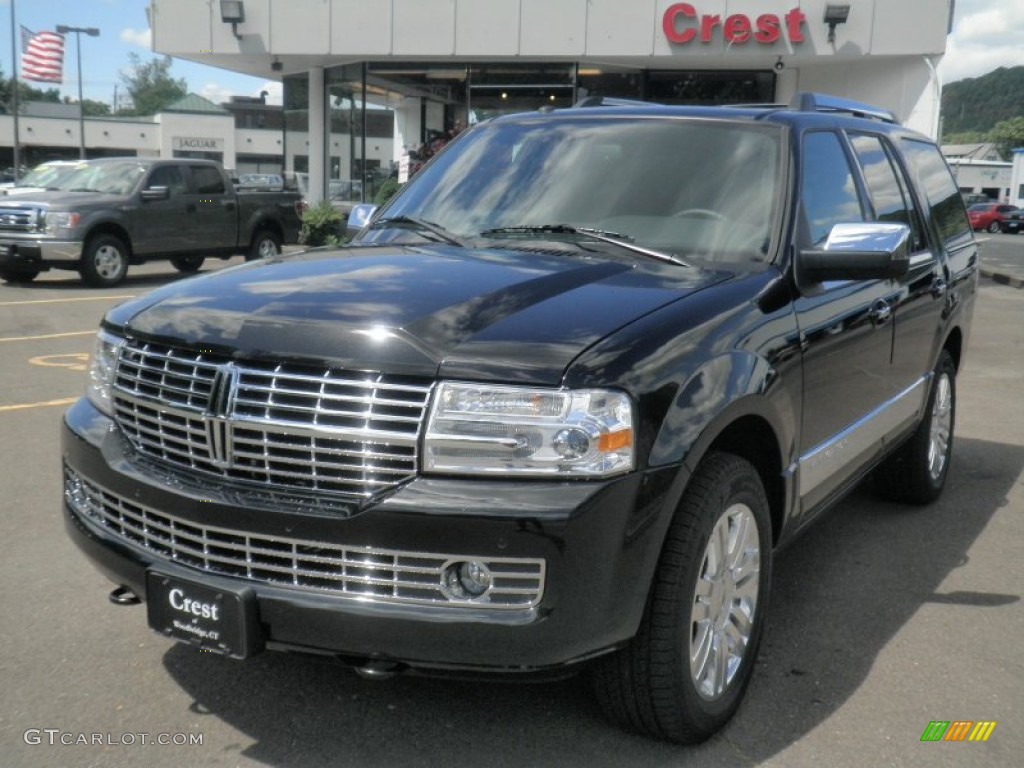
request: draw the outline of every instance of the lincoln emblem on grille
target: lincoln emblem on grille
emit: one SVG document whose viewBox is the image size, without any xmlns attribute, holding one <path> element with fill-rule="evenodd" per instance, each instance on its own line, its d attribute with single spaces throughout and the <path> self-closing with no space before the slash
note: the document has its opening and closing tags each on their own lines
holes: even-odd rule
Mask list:
<svg viewBox="0 0 1024 768">
<path fill-rule="evenodd" d="M 229 468 L 232 464 L 232 427 L 229 419 L 233 409 L 234 393 L 237 385 L 238 371 L 232 364 L 225 364 L 218 367 L 212 382 L 208 408 L 204 416 L 211 463 L 218 468 Z"/>
</svg>

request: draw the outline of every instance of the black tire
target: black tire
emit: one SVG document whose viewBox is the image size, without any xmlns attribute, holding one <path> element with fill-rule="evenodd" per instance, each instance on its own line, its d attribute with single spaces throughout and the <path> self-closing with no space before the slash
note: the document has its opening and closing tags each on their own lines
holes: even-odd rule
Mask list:
<svg viewBox="0 0 1024 768">
<path fill-rule="evenodd" d="M 281 253 L 281 239 L 273 230 L 258 230 L 253 237 L 249 250 L 245 257 L 247 261 L 268 258 Z"/>
<path fill-rule="evenodd" d="M 0 280 L 13 284 L 28 283 L 32 281 L 40 274 L 40 270 L 31 268 L 27 269 L 19 269 L 6 267 L 0 269 Z"/>
<path fill-rule="evenodd" d="M 199 255 L 184 255 L 171 258 L 171 263 L 178 271 L 188 274 L 197 272 L 202 266 L 206 257 Z"/>
<path fill-rule="evenodd" d="M 988 225 L 987 230 L 990 233 L 998 233 L 1000 230 L 1000 226 L 997 221 L 993 221 Z"/>
<path fill-rule="evenodd" d="M 596 696 L 603 710 L 611 719 L 627 729 L 681 743 L 696 743 L 707 739 L 726 724 L 738 708 L 754 668 L 770 586 L 771 570 L 771 529 L 769 507 L 760 477 L 749 462 L 728 453 L 711 453 L 702 461 L 690 482 L 668 532 L 639 632 L 625 648 L 596 661 L 592 675 Z M 700 690 L 715 681 L 704 678 L 690 667 L 693 646 L 706 629 L 716 606 L 729 608 L 721 625 L 737 627 L 732 620 L 736 611 L 741 611 L 749 628 L 746 641 L 720 677 L 721 689 L 718 693 Z M 731 531 L 731 522 L 740 522 L 748 537 L 756 533 L 757 555 L 746 563 L 748 570 L 729 587 L 727 577 L 716 581 L 720 586 L 711 587 L 711 539 L 721 522 Z M 709 617 L 697 622 L 698 583 L 709 589 L 700 602 Z M 739 593 L 757 585 L 752 599 Z M 720 641 L 728 641 L 729 635 L 721 629 Z M 744 552 L 753 551 L 747 537 Z M 715 535 L 716 547 L 724 540 Z"/>
<path fill-rule="evenodd" d="M 112 287 L 121 283 L 127 274 L 129 259 L 129 251 L 123 240 L 113 235 L 101 234 L 91 238 L 87 243 L 83 252 L 79 270 L 84 282 L 95 287 Z"/>
<path fill-rule="evenodd" d="M 956 369 L 949 351 L 943 350 L 936 365 L 924 417 L 912 436 L 874 471 L 874 484 L 879 493 L 890 500 L 916 504 L 926 504 L 935 500 L 942 492 L 951 463 L 956 409 Z"/>
</svg>

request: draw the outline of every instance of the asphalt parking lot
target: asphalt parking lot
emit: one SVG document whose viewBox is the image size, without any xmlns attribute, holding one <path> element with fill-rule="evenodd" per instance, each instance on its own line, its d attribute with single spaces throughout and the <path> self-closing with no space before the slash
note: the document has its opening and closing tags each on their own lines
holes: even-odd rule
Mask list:
<svg viewBox="0 0 1024 768">
<path fill-rule="evenodd" d="M 687 749 L 625 734 L 604 723 L 582 679 L 526 685 L 404 678 L 372 683 L 325 661 L 271 653 L 238 663 L 171 643 L 147 630 L 144 608 L 121 608 L 107 602 L 111 586 L 65 539 L 60 509 L 59 426 L 62 411 L 84 390 L 86 364 L 97 322 L 108 307 L 179 277 L 166 263 L 134 268 L 124 285 L 106 292 L 84 288 L 73 273 L 48 273 L 29 286 L 0 286 L 0 616 L 0 767 L 35 766 L 402 766 L 713 766 L 1019 766 L 1024 746 L 1024 410 L 1024 289 L 983 279 L 965 367 L 959 378 L 956 448 L 947 491 L 939 502 L 925 509 L 883 503 L 862 488 L 779 556 L 762 655 L 746 700 L 730 727 L 705 745 Z M 921 735 L 932 720 L 996 721 L 987 743 L 921 743 Z M 1024 237 L 994 236 L 982 243 L 984 257 L 1015 263 L 1024 262 Z M 171 744 L 153 744 L 162 733 Z"/>
</svg>

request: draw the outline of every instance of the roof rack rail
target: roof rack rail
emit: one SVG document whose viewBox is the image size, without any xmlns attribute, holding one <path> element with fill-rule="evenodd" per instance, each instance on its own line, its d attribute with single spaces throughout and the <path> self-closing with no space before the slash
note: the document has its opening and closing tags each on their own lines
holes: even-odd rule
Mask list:
<svg viewBox="0 0 1024 768">
<path fill-rule="evenodd" d="M 896 117 L 892 112 L 865 104 L 825 94 L 809 92 L 797 93 L 789 105 L 791 109 L 806 112 L 838 112 L 850 114 L 855 116 L 879 120 L 888 123 L 897 123 Z"/>
<path fill-rule="evenodd" d="M 581 98 L 573 106 L 577 108 L 586 107 L 617 106 L 658 106 L 658 103 L 648 101 L 594 95 Z"/>
</svg>

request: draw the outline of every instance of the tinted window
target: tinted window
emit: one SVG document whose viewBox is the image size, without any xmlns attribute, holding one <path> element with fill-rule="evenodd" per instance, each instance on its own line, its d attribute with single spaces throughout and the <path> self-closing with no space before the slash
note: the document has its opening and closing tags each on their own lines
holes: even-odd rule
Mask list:
<svg viewBox="0 0 1024 768">
<path fill-rule="evenodd" d="M 907 224 L 912 229 L 914 251 L 925 247 L 921 230 L 906 181 L 889 148 L 880 137 L 853 133 L 850 138 L 863 173 L 877 221 Z"/>
<path fill-rule="evenodd" d="M 802 176 L 802 205 L 812 244 L 821 244 L 826 240 L 833 226 L 838 223 L 863 221 L 864 217 L 853 175 L 837 135 L 830 132 L 807 133 L 804 138 Z"/>
<path fill-rule="evenodd" d="M 187 191 L 187 187 L 181 169 L 177 166 L 162 166 L 155 169 L 152 173 L 146 187 L 154 187 L 163 186 L 168 188 L 171 194 L 180 194 Z"/>
<path fill-rule="evenodd" d="M 934 223 L 942 240 L 946 242 L 962 236 L 969 237 L 971 230 L 965 211 L 963 202 L 952 175 L 938 147 L 932 144 L 915 140 L 905 140 L 904 145 L 909 163 L 916 174 L 925 193 Z"/>
<path fill-rule="evenodd" d="M 190 166 L 190 168 L 196 192 L 200 194 L 223 194 L 225 190 L 222 174 L 215 168 L 210 166 Z"/>
</svg>

